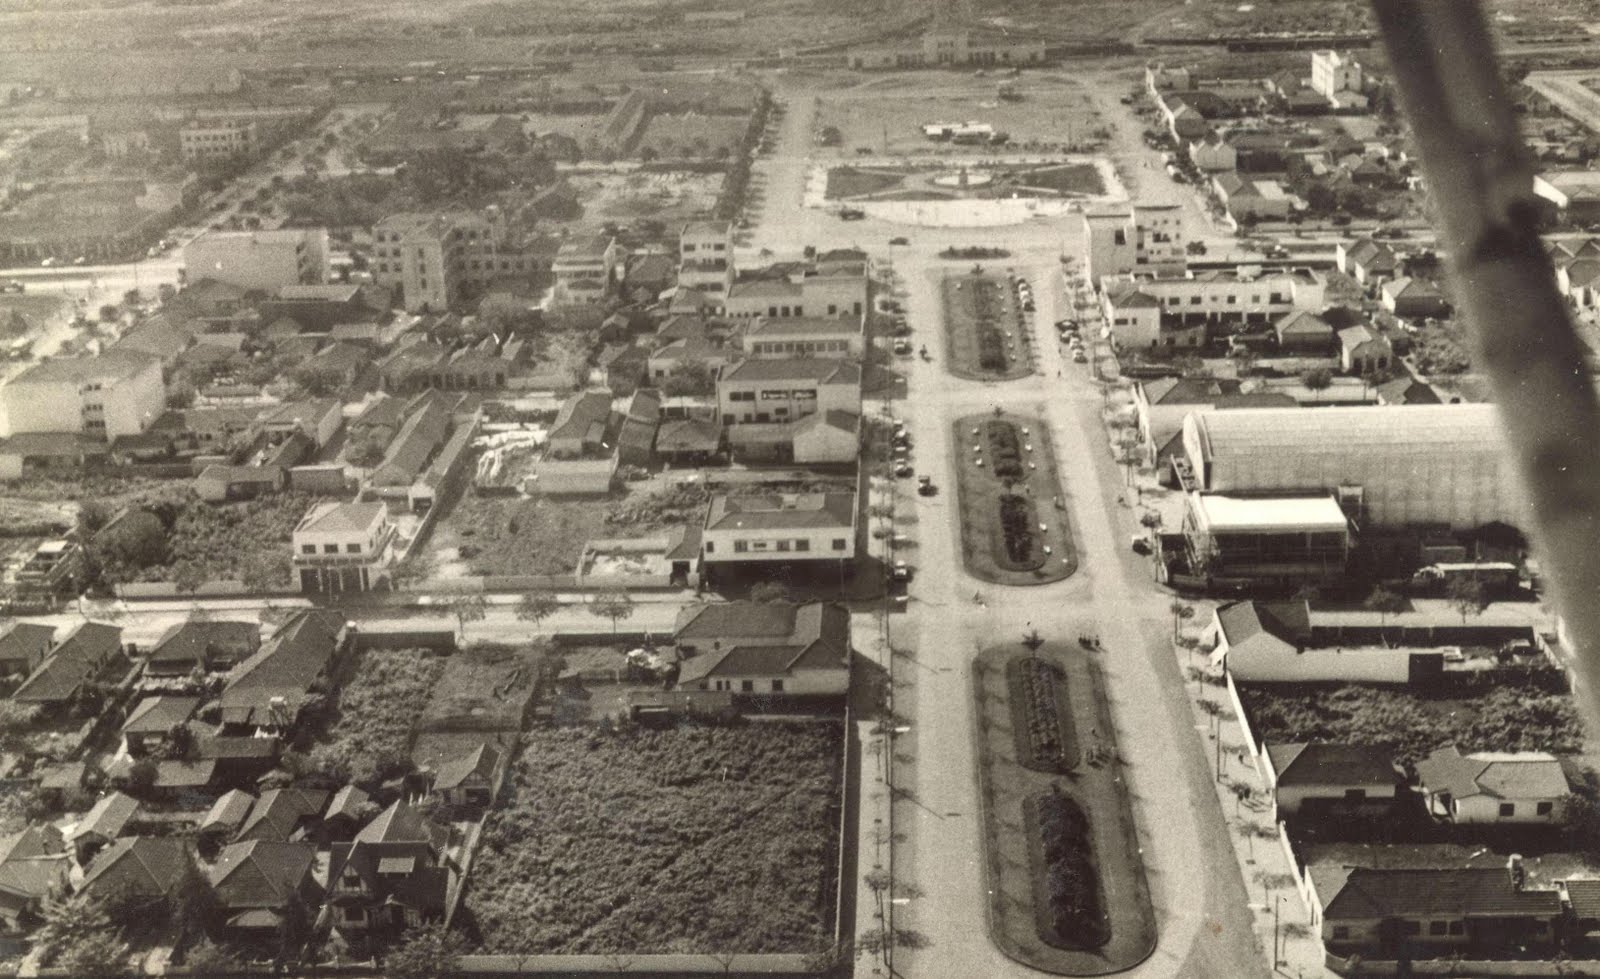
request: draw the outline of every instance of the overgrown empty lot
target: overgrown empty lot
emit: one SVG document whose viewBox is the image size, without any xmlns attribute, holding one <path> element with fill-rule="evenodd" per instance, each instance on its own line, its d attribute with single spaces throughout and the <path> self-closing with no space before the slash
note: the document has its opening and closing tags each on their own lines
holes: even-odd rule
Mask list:
<svg viewBox="0 0 1600 979">
<path fill-rule="evenodd" d="M 831 943 L 836 877 L 842 727 L 830 723 L 608 732 L 570 728 L 530 731 L 505 802 L 488 817 L 466 902 L 487 948 L 496 952 L 588 953 L 761 953 L 813 951 Z"/>
</svg>

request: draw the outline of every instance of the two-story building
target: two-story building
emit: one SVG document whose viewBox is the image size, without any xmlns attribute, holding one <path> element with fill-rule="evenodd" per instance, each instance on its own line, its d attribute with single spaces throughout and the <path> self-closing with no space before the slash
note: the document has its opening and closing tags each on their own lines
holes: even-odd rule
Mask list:
<svg viewBox="0 0 1600 979">
<path fill-rule="evenodd" d="M 854 493 L 796 493 L 756 496 L 717 496 L 710 501 L 701 535 L 701 556 L 707 579 L 739 573 L 758 576 L 809 568 L 845 571 L 857 553 L 858 520 L 856 497 Z"/>
<path fill-rule="evenodd" d="M 452 878 L 459 872 L 446 855 L 450 832 L 401 799 L 373 819 L 349 843 L 334 843 L 329 857 L 327 898 L 333 929 L 348 935 L 378 935 L 440 919 L 443 915 Z"/>
<path fill-rule="evenodd" d="M 763 359 L 782 358 L 860 358 L 864 349 L 864 332 L 862 320 L 855 317 L 770 317 L 759 316 L 745 328 L 741 346 L 750 357 Z"/>
<path fill-rule="evenodd" d="M 717 396 L 725 441 L 736 456 L 757 460 L 809 463 L 846 463 L 858 457 L 862 371 L 853 361 L 832 359 L 751 359 L 722 368 L 718 375 Z"/>
<path fill-rule="evenodd" d="M 613 236 L 598 235 L 566 242 L 560 246 L 551 267 L 554 283 L 553 301 L 557 304 L 598 304 L 609 296 L 619 277 L 619 270 L 626 252 Z"/>
<path fill-rule="evenodd" d="M 1325 306 L 1325 280 L 1309 268 L 1265 272 L 1258 266 L 1239 266 L 1180 275 L 1128 274 L 1106 278 L 1101 287 L 1102 312 L 1118 347 L 1200 347 L 1210 340 L 1220 339 L 1239 326 L 1258 324 L 1264 326 L 1296 310 L 1321 311 Z"/>
<path fill-rule="evenodd" d="M 323 502 L 313 506 L 292 533 L 293 561 L 303 592 L 369 591 L 388 581 L 391 545 L 396 530 L 389 518 L 387 504 L 380 502 Z"/>
</svg>

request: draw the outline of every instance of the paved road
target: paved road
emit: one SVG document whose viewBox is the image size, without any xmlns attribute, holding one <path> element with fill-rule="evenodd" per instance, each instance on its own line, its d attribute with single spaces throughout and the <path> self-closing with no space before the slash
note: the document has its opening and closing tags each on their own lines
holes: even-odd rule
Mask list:
<svg viewBox="0 0 1600 979">
<path fill-rule="evenodd" d="M 1600 70 L 1589 69 L 1573 71 L 1537 71 L 1529 73 L 1525 80 L 1526 84 L 1548 99 L 1559 109 L 1592 132 L 1600 133 L 1600 94 L 1584 85 L 1583 80 L 1600 77 Z"/>
<path fill-rule="evenodd" d="M 896 925 L 928 938 L 929 948 L 899 950 L 894 973 L 909 977 L 1003 977 L 1035 974 L 1001 955 L 988 939 L 971 723 L 970 662 L 982 644 L 1019 638 L 1030 626 L 1060 638 L 1096 631 L 1106 645 L 1106 671 L 1161 934 L 1157 952 L 1130 976 L 1250 978 L 1267 975 L 1243 887 L 1179 673 L 1167 642 L 1169 600 L 1126 548 L 1133 515 L 1115 502 L 1122 484 L 1099 423 L 1101 395 L 1081 366 L 1063 362 L 1049 325 L 1066 313 L 1059 272 L 1061 254 L 1082 255 L 1076 216 L 989 229 L 941 229 L 903 226 L 870 219 L 848 223 L 799 205 L 813 158 L 829 154 L 809 148 L 814 90 L 799 88 L 783 93 L 791 107 L 774 150 L 755 166 L 765 197 L 739 261 L 748 265 L 762 260 L 761 249 L 786 256 L 808 243 L 822 249 L 858 243 L 899 272 L 914 344 L 928 346 L 934 361 L 901 360 L 908 393 L 887 407 L 913 429 L 916 471 L 931 474 L 944 492 L 923 499 L 901 481 L 895 529 L 917 541 L 907 555 L 917 571 L 906 613 L 890 616 L 897 712 L 910 726 L 897 740 L 894 877 L 911 885 L 894 911 Z M 1029 589 L 980 584 L 961 568 L 949 429 L 956 418 L 999 405 L 1049 419 L 1081 552 L 1081 570 L 1064 582 Z M 975 243 L 1004 245 L 1013 257 L 989 264 L 1014 267 L 1031 278 L 1038 302 L 1039 373 L 1003 385 L 961 381 L 946 375 L 937 283 L 944 273 L 970 264 L 938 259 L 942 247 Z M 1184 201 L 1191 235 L 1214 234 L 1189 190 L 1168 183 L 1135 129 L 1120 133 L 1111 150 L 1148 199 Z M 1098 95 L 1104 111 L 1126 115 L 1116 101 L 1126 84 L 1116 81 Z M 861 959 L 857 975 L 882 974 L 873 960 Z M 910 238 L 909 246 L 887 246 L 895 235 Z"/>
</svg>

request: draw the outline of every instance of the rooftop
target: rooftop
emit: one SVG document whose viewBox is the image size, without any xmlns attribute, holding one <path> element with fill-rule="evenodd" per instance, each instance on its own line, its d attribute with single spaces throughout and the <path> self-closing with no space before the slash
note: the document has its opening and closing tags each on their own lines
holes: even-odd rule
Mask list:
<svg viewBox="0 0 1600 979">
<path fill-rule="evenodd" d="M 714 497 L 708 510 L 705 526 L 707 530 L 833 529 L 848 530 L 855 524 L 855 495 L 851 493 L 802 493 L 767 496 L 734 497 L 725 495 Z"/>
<path fill-rule="evenodd" d="M 1296 497 L 1241 497 L 1210 493 L 1197 493 L 1190 496 L 1191 505 L 1201 518 L 1204 528 L 1214 532 L 1267 532 L 1285 530 L 1312 532 L 1345 532 L 1349 520 L 1332 496 Z"/>
</svg>

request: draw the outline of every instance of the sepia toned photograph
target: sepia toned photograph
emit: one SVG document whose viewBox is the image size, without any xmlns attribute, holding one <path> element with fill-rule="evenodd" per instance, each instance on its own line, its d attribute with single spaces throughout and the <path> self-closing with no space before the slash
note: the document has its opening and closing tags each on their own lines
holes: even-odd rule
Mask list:
<svg viewBox="0 0 1600 979">
<path fill-rule="evenodd" d="M 1600 0 L 443 0 L 0 0 L 0 977 L 261 979 L 842 979 L 1600 977 Z"/>
</svg>

